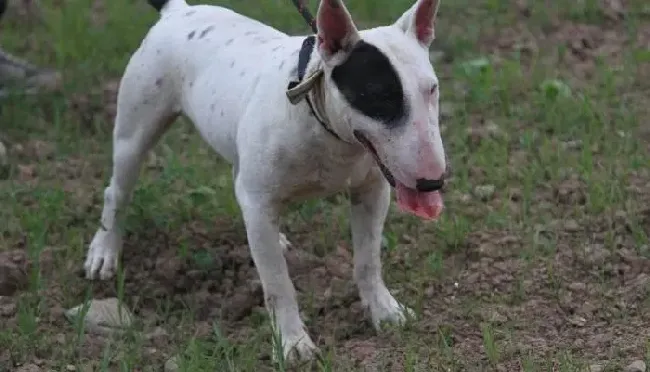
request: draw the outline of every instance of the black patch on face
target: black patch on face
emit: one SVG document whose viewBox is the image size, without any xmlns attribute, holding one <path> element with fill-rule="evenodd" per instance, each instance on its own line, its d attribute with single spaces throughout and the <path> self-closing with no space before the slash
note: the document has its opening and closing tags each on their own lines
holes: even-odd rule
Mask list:
<svg viewBox="0 0 650 372">
<path fill-rule="evenodd" d="M 364 115 L 381 122 L 390 127 L 395 127 L 400 125 L 406 115 L 406 102 L 402 85 L 398 75 L 388 58 L 376 47 L 366 42 L 361 40 L 353 48 L 345 62 L 333 68 L 331 76 L 336 86 L 352 107 Z"/>
<path fill-rule="evenodd" d="M 200 39 L 204 37 L 205 35 L 213 30 L 214 30 L 215 26 L 211 25 L 200 33 L 199 38 Z"/>
<path fill-rule="evenodd" d="M 192 31 L 192 32 L 188 34 L 187 39 L 190 40 L 195 36 L 196 31 Z"/>
</svg>

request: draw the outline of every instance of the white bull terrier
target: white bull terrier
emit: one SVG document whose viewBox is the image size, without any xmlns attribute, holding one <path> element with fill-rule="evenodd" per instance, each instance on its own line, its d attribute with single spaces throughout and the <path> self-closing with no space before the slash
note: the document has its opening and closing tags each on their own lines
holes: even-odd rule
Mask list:
<svg viewBox="0 0 650 372">
<path fill-rule="evenodd" d="M 283 252 L 288 242 L 279 229 L 278 220 L 284 206 L 289 202 L 349 190 L 351 203 L 351 226 L 354 256 L 354 277 L 361 299 L 376 326 L 382 321 L 401 323 L 411 311 L 399 303 L 387 289 L 381 274 L 380 247 L 383 227 L 389 208 L 392 185 L 400 208 L 425 219 L 437 219 L 444 208 L 441 197 L 446 161 L 438 122 L 439 84 L 429 59 L 428 49 L 434 38 L 434 26 L 439 0 L 419 0 L 392 25 L 358 31 L 342 0 L 321 0 L 316 18 L 318 32 L 314 37 L 291 36 L 223 7 L 202 5 L 190 6 L 183 0 L 148 0 L 162 14 L 129 61 L 119 87 L 117 115 L 113 135 L 113 168 L 109 186 L 105 190 L 101 224 L 90 245 L 84 267 L 88 279 L 109 279 L 115 274 L 122 245 L 121 222 L 146 154 L 175 119 L 182 114 L 190 119 L 208 144 L 233 166 L 235 195 L 242 212 L 251 253 L 263 287 L 265 305 L 281 338 L 285 358 L 311 359 L 318 350 L 305 330 Z"/>
</svg>

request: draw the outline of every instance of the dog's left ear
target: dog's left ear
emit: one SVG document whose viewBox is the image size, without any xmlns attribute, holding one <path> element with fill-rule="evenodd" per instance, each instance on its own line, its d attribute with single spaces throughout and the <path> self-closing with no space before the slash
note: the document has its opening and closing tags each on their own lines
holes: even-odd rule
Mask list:
<svg viewBox="0 0 650 372">
<path fill-rule="evenodd" d="M 347 55 L 351 51 L 353 46 L 360 40 L 359 34 L 350 14 L 344 4 L 342 0 L 321 0 L 318 11 L 317 17 L 318 39 L 318 49 L 325 63 L 332 64 L 340 63 Z"/>
<path fill-rule="evenodd" d="M 434 27 L 440 1 L 441 0 L 416 0 L 416 3 L 399 18 L 395 24 L 405 32 L 415 38 L 424 46 L 428 48 L 435 38 L 435 31 Z"/>
</svg>

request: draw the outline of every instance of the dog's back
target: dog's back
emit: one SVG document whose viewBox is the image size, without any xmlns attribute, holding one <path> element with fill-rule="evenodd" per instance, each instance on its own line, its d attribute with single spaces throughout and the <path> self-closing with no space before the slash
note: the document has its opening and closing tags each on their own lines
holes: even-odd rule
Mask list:
<svg viewBox="0 0 650 372">
<path fill-rule="evenodd" d="M 162 7 L 160 20 L 151 29 L 140 47 L 142 53 L 154 50 L 156 54 L 165 54 L 164 58 L 182 66 L 187 78 L 192 80 L 192 72 L 200 73 L 204 69 L 218 69 L 225 74 L 233 74 L 248 66 L 241 65 L 243 61 L 258 68 L 262 66 L 268 53 L 278 46 L 280 40 L 285 41 L 289 36 L 276 29 L 224 7 L 205 5 L 188 6 L 183 0 L 168 0 L 167 5 Z M 240 69 L 230 70 L 236 67 L 232 62 L 236 59 Z M 159 0 L 149 0 L 155 4 Z M 185 52 L 179 53 L 179 49 Z"/>
<path fill-rule="evenodd" d="M 189 6 L 182 0 L 148 0 L 160 12 L 161 18 L 152 27 L 133 56 L 125 74 L 125 79 L 134 78 L 162 82 L 155 90 L 169 94 L 177 111 L 182 112 L 195 122 L 202 135 L 219 150 L 220 154 L 230 161 L 237 157 L 232 139 L 236 136 L 237 126 L 247 112 L 253 95 L 263 90 L 270 101 L 285 102 L 284 91 L 289 77 L 297 62 L 297 54 L 303 38 L 290 36 L 272 27 L 223 7 L 206 5 Z M 270 99 L 272 94 L 278 94 L 277 99 Z M 219 129 L 218 134 L 214 133 L 215 124 Z M 274 74 L 267 73 L 272 69 Z"/>
</svg>

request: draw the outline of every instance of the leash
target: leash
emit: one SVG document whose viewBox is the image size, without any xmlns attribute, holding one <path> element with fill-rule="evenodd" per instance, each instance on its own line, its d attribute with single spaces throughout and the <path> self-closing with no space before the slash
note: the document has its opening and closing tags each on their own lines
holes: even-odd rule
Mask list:
<svg viewBox="0 0 650 372">
<path fill-rule="evenodd" d="M 316 43 L 316 36 L 310 35 L 303 41 L 298 57 L 297 76 L 298 80 L 289 82 L 286 93 L 289 100 L 294 105 L 305 99 L 309 107 L 311 113 L 324 129 L 336 138 L 342 140 L 325 121 L 318 113 L 308 95 L 311 90 L 319 83 L 323 75 L 323 70 L 319 69 L 306 78 L 305 77 L 307 66 Z M 315 34 L 318 32 L 317 27 L 316 20 L 308 9 L 305 3 L 306 0 L 292 0 L 298 11 Z"/>
<path fill-rule="evenodd" d="M 293 5 L 294 4 L 298 11 L 306 22 L 311 28 L 314 33 L 317 33 L 317 25 L 315 19 L 307 7 L 304 0 L 292 0 Z"/>
</svg>

